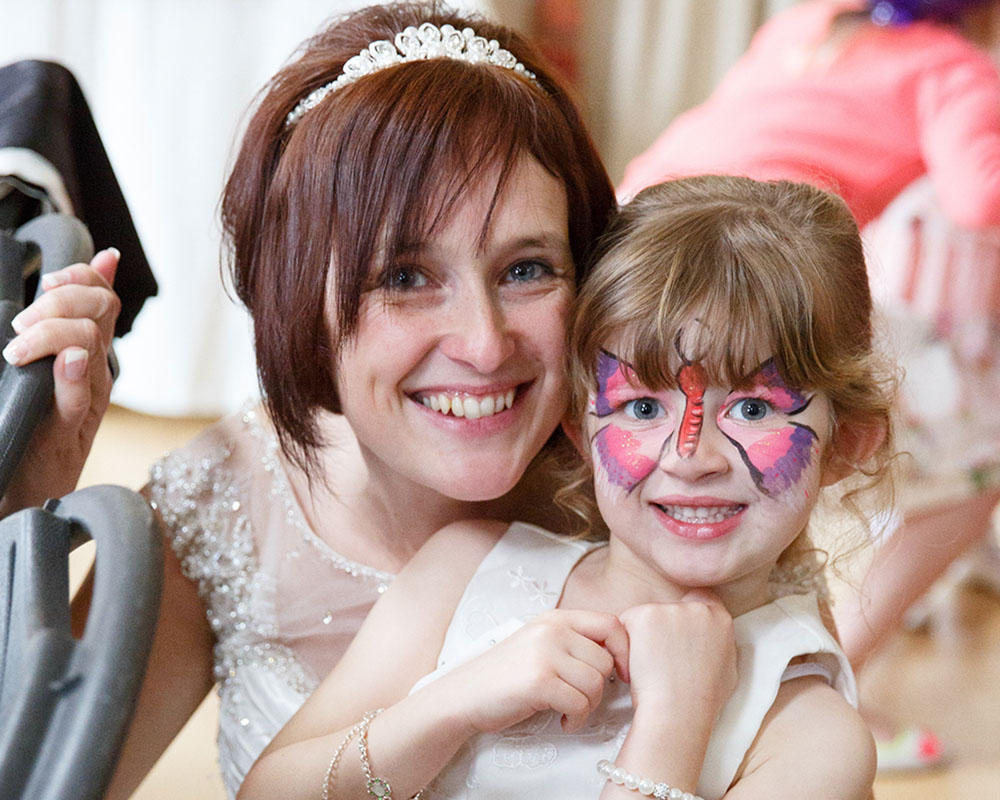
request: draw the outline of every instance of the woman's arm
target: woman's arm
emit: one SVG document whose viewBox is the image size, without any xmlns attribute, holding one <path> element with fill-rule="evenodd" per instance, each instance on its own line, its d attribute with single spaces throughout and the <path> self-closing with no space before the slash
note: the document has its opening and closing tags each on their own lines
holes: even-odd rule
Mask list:
<svg viewBox="0 0 1000 800">
<path fill-rule="evenodd" d="M 539 710 L 553 708 L 566 715 L 565 727 L 578 727 L 599 701 L 605 679 L 616 663 L 609 651 L 622 654 L 618 660 L 624 673 L 625 631 L 612 615 L 573 611 L 545 613 L 480 656 L 456 668 L 410 695 L 411 685 L 434 668 L 450 619 L 474 570 L 506 526 L 493 523 L 459 523 L 437 533 L 411 561 L 374 608 L 341 662 L 268 748 L 250 772 L 239 794 L 240 800 L 259 798 L 315 798 L 320 795 L 330 762 L 350 730 L 366 712 L 383 707 L 387 710 L 371 723 L 368 741 L 373 774 L 390 782 L 396 797 L 411 797 L 437 775 L 465 742 L 476 733 L 506 728 Z M 365 797 L 365 779 L 355 741 L 344 749 L 329 797 Z"/>
<path fill-rule="evenodd" d="M 158 620 L 149 662 L 133 719 L 113 777 L 106 796 L 107 800 L 127 800 L 200 704 L 213 685 L 212 670 L 213 639 L 207 620 L 204 605 L 194 584 L 182 574 L 179 562 L 171 548 L 165 547 L 163 587 Z M 92 573 L 74 598 L 72 612 L 74 633 L 82 632 L 91 595 Z M 162 532 L 162 522 L 155 516 Z"/>
</svg>

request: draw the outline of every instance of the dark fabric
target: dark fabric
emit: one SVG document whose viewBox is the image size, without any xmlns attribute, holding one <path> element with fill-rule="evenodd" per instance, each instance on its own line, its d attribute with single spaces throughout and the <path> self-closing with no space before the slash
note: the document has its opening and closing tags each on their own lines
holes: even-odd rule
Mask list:
<svg viewBox="0 0 1000 800">
<path fill-rule="evenodd" d="M 122 309 L 116 325 L 116 335 L 120 336 L 128 331 L 146 299 L 156 294 L 157 285 L 87 103 L 75 78 L 64 66 L 50 62 L 28 60 L 0 68 L 0 147 L 20 147 L 34 151 L 51 163 L 60 174 L 73 203 L 75 215 L 89 227 L 97 251 L 114 245 L 121 253 L 121 261 L 114 287 L 122 300 Z"/>
</svg>

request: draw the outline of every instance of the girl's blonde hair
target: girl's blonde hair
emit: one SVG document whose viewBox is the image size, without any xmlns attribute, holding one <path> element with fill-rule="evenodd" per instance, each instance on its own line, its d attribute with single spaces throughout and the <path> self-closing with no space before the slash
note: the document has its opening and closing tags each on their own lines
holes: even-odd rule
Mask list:
<svg viewBox="0 0 1000 800">
<path fill-rule="evenodd" d="M 598 352 L 613 343 L 615 355 L 631 364 L 642 383 L 655 390 L 674 389 L 681 357 L 675 340 L 683 329 L 685 355 L 701 362 L 712 383 L 737 387 L 768 357 L 774 357 L 790 386 L 825 393 L 831 404 L 834 434 L 826 459 L 841 459 L 843 468 L 868 478 L 845 493 L 841 500 L 860 515 L 856 500 L 861 490 L 880 486 L 891 493 L 888 465 L 893 453 L 890 417 L 897 381 L 896 370 L 875 352 L 871 299 L 862 245 L 855 221 L 842 199 L 811 186 L 784 181 L 762 182 L 735 176 L 701 176 L 667 182 L 642 191 L 618 213 L 598 249 L 596 265 L 581 289 L 570 333 L 571 420 L 583 421 L 589 394 L 595 390 Z M 568 493 L 576 494 L 591 478 L 580 473 Z"/>
</svg>

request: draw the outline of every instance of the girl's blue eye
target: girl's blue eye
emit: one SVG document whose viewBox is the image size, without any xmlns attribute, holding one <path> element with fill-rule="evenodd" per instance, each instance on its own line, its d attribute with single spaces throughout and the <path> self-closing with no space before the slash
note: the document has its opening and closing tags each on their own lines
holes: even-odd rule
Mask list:
<svg viewBox="0 0 1000 800">
<path fill-rule="evenodd" d="M 627 402 L 624 407 L 624 412 L 628 416 L 638 420 L 649 420 L 656 419 L 663 415 L 663 409 L 659 402 L 651 398 L 640 398 Z"/>
<path fill-rule="evenodd" d="M 768 402 L 759 398 L 746 398 L 736 402 L 731 408 L 728 415 L 740 421 L 753 422 L 761 421 L 773 413 L 773 409 Z"/>
<path fill-rule="evenodd" d="M 516 263 L 507 270 L 507 278 L 512 282 L 528 282 L 538 280 L 553 274 L 552 268 L 543 262 L 536 260 L 525 260 Z"/>
<path fill-rule="evenodd" d="M 405 291 L 423 287 L 428 283 L 427 278 L 418 268 L 403 266 L 390 267 L 386 274 L 385 285 L 389 290 L 398 291 Z"/>
</svg>

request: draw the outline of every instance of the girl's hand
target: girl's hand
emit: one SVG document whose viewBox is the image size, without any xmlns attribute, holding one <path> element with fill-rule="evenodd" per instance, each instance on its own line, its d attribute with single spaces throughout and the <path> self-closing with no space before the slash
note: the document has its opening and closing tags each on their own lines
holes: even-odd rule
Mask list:
<svg viewBox="0 0 1000 800">
<path fill-rule="evenodd" d="M 47 498 L 60 496 L 74 490 L 100 422 L 109 403 L 112 378 L 108 362 L 108 353 L 121 303 L 112 286 L 119 259 L 117 250 L 109 249 L 97 253 L 89 264 L 75 264 L 44 276 L 42 295 L 16 316 L 12 322 L 16 335 L 3 351 L 3 357 L 11 364 L 22 366 L 45 356 L 54 356 L 54 404 L 48 417 L 37 429 L 25 457 L 8 487 L 0 516 L 23 507 L 39 505 Z"/>
<path fill-rule="evenodd" d="M 620 616 L 628 633 L 632 699 L 637 712 L 667 713 L 676 718 L 687 719 L 689 714 L 713 720 L 736 686 L 736 651 L 732 617 L 718 598 L 710 591 L 700 589 L 689 592 L 679 603 L 651 604 L 630 608 Z"/>
<path fill-rule="evenodd" d="M 567 733 L 579 729 L 600 701 L 607 676 L 616 668 L 621 678 L 627 680 L 628 645 L 625 629 L 615 615 L 586 611 L 557 609 L 540 615 L 480 656 L 457 668 L 447 676 L 449 697 L 465 706 L 470 734 L 503 730 L 542 710 L 553 710 L 563 715 L 562 726 Z"/>
</svg>

